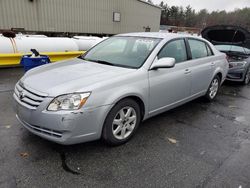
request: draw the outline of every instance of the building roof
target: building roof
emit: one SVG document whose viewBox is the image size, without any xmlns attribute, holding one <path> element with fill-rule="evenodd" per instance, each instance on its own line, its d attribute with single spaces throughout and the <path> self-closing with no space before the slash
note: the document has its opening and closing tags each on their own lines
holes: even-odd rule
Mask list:
<svg viewBox="0 0 250 188">
<path fill-rule="evenodd" d="M 138 0 L 139 2 L 144 3 L 148 5 L 152 6 L 156 8 L 162 9 L 162 7 L 155 5 L 143 0 Z"/>
</svg>

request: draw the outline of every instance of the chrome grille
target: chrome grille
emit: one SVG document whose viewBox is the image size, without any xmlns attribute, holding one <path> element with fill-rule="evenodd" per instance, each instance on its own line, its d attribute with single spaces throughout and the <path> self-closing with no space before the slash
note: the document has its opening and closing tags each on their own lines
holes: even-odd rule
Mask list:
<svg viewBox="0 0 250 188">
<path fill-rule="evenodd" d="M 23 84 L 17 83 L 15 87 L 14 94 L 17 100 L 22 104 L 28 108 L 32 109 L 36 109 L 40 104 L 46 97 L 46 95 L 44 94 L 36 93 L 33 91 L 24 87 Z"/>
</svg>

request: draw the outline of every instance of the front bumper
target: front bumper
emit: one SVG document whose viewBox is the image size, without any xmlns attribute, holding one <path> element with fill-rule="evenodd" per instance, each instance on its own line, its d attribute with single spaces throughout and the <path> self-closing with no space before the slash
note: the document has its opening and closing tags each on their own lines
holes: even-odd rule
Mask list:
<svg viewBox="0 0 250 188">
<path fill-rule="evenodd" d="M 65 111 L 51 112 L 44 110 L 51 100 L 52 99 L 45 99 L 40 105 L 37 109 L 30 109 L 22 105 L 18 98 L 14 94 L 14 109 L 16 113 L 16 117 L 23 126 L 31 132 L 41 137 L 46 139 L 60 144 L 67 145 L 85 142 L 99 139 L 101 137 L 102 127 L 106 117 L 112 105 L 103 106 L 97 108 L 74 111 Z"/>
<path fill-rule="evenodd" d="M 232 81 L 236 81 L 240 82 L 244 81 L 244 80 L 246 73 L 246 69 L 242 68 L 233 68 L 229 69 L 226 79 L 227 80 Z"/>
</svg>

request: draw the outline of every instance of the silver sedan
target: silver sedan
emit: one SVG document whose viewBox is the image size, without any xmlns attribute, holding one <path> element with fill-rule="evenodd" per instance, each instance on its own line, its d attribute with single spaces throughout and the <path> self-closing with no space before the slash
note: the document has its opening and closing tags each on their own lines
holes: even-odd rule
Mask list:
<svg viewBox="0 0 250 188">
<path fill-rule="evenodd" d="M 141 122 L 151 117 L 204 95 L 210 102 L 214 99 L 228 72 L 228 63 L 224 54 L 215 49 L 209 42 L 203 39 L 186 35 L 159 33 L 131 33 L 117 35 L 102 42 L 78 58 L 42 66 L 29 71 L 16 83 L 14 94 L 16 116 L 20 123 L 31 132 L 46 139 L 62 144 L 74 144 L 103 138 L 108 144 L 117 145 L 125 143 L 133 136 Z"/>
</svg>

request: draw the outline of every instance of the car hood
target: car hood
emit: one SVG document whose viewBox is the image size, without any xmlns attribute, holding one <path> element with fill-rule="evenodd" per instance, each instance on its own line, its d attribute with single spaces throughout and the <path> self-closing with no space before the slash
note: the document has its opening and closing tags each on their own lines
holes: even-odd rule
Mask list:
<svg viewBox="0 0 250 188">
<path fill-rule="evenodd" d="M 86 92 L 86 88 L 90 89 L 94 85 L 98 83 L 107 81 L 136 71 L 136 69 L 131 69 L 100 64 L 86 61 L 78 58 L 69 60 L 55 63 L 48 65 L 41 66 L 31 70 L 26 73 L 21 80 L 24 86 L 38 92 L 46 94 L 53 97 L 63 94 L 77 92 Z"/>
<path fill-rule="evenodd" d="M 218 25 L 214 26 L 210 26 L 203 29 L 201 33 L 202 37 L 206 39 L 215 45 L 222 45 L 229 44 L 244 47 L 250 49 L 250 34 L 247 30 L 243 28 L 238 26 L 226 25 Z"/>
</svg>

